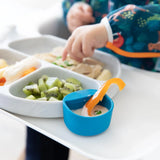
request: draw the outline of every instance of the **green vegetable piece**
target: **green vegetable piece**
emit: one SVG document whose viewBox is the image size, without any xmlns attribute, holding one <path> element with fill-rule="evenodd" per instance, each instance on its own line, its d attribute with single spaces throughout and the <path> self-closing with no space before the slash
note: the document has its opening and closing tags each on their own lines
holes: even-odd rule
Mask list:
<svg viewBox="0 0 160 160">
<path fill-rule="evenodd" d="M 57 56 L 56 58 L 57 60 L 62 58 L 62 56 Z"/>
<path fill-rule="evenodd" d="M 54 97 L 50 97 L 48 101 L 58 101 L 58 99 Z"/>
<path fill-rule="evenodd" d="M 81 86 L 77 85 L 74 87 L 76 88 L 75 91 L 83 90 L 83 88 Z"/>
<path fill-rule="evenodd" d="M 28 96 L 33 94 L 32 93 L 32 92 L 27 89 L 26 88 L 25 86 L 23 89 L 23 92 L 26 93 L 24 94 Z"/>
<path fill-rule="evenodd" d="M 61 88 L 65 86 L 63 85 L 67 82 L 63 79 L 61 80 L 62 84 Z"/>
<path fill-rule="evenodd" d="M 41 98 L 46 96 L 47 95 L 43 92 L 41 92 Z"/>
<path fill-rule="evenodd" d="M 98 115 L 102 113 L 102 111 L 100 110 L 95 110 L 94 113 L 96 115 Z"/>
<path fill-rule="evenodd" d="M 68 61 L 64 61 L 64 64 L 67 66 L 72 66 L 74 64 L 70 64 Z"/>
<path fill-rule="evenodd" d="M 66 66 L 62 65 L 58 65 L 63 68 Z"/>
<path fill-rule="evenodd" d="M 59 92 L 58 96 L 58 100 L 62 100 L 64 96 L 63 95 L 63 94 Z"/>
<path fill-rule="evenodd" d="M 76 86 L 74 84 L 68 83 L 67 82 L 65 83 L 63 88 L 71 92 L 75 91 L 76 90 Z"/>
<path fill-rule="evenodd" d="M 40 91 L 46 91 L 47 89 L 47 87 L 45 83 L 44 78 L 40 78 L 38 81 L 38 86 Z"/>
<path fill-rule="evenodd" d="M 32 95 L 27 96 L 25 99 L 34 100 L 36 99 L 36 97 Z"/>
<path fill-rule="evenodd" d="M 64 88 L 60 88 L 60 92 L 64 95 L 66 95 L 75 91 L 75 86 L 74 85 L 69 83 L 65 83 L 63 87 Z"/>
<path fill-rule="evenodd" d="M 31 84 L 33 85 L 28 85 L 23 88 L 23 91 L 27 96 L 32 95 L 39 95 L 40 93 L 39 88 L 37 84 Z"/>
<path fill-rule="evenodd" d="M 60 88 L 62 86 L 62 82 L 56 77 L 48 77 L 47 82 L 46 80 L 46 85 L 48 89 L 49 89 L 56 86 Z"/>
<path fill-rule="evenodd" d="M 55 62 L 53 62 L 54 65 L 59 65 Z"/>
<path fill-rule="evenodd" d="M 34 82 L 29 82 L 28 85 L 36 84 Z"/>
<path fill-rule="evenodd" d="M 59 91 L 58 87 L 54 87 L 49 89 L 45 92 L 45 94 L 47 98 L 54 97 L 58 98 L 59 95 Z"/>
<path fill-rule="evenodd" d="M 60 88 L 60 93 L 64 94 L 63 95 L 63 97 L 71 93 L 73 91 L 70 91 L 64 88 Z"/>
<path fill-rule="evenodd" d="M 45 97 L 41 97 L 43 98 L 38 98 L 35 100 L 42 101 L 47 101 L 47 98 Z"/>
<path fill-rule="evenodd" d="M 81 85 L 81 82 L 74 78 L 68 78 L 67 77 L 66 82 L 78 85 Z"/>
<path fill-rule="evenodd" d="M 45 83 L 47 81 L 48 77 L 47 75 L 44 75 L 41 77 L 44 81 Z"/>
</svg>

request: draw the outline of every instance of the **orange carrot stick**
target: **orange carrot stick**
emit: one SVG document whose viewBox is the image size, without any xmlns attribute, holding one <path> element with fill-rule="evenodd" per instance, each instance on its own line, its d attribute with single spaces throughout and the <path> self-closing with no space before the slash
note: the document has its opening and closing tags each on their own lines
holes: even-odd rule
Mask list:
<svg viewBox="0 0 160 160">
<path fill-rule="evenodd" d="M 37 69 L 36 67 L 32 67 L 24 71 L 21 77 L 23 77 L 29 74 Z"/>
<path fill-rule="evenodd" d="M 1 77 L 3 78 L 0 78 L 0 86 L 3 86 L 4 85 L 6 81 L 5 77 Z"/>
<path fill-rule="evenodd" d="M 104 83 L 98 90 L 89 100 L 85 105 L 84 107 L 86 107 L 88 111 L 88 115 L 91 116 L 91 112 L 92 110 L 95 106 L 96 105 L 100 102 L 98 101 L 102 101 L 103 98 L 110 86 L 110 85 L 114 83 L 118 85 L 120 91 L 125 87 L 125 83 L 119 78 L 113 78 L 109 80 Z"/>
</svg>

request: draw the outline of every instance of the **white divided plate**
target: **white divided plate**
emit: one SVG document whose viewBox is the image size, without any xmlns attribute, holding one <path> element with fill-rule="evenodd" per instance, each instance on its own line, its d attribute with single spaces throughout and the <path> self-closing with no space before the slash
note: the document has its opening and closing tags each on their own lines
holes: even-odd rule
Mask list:
<svg viewBox="0 0 160 160">
<path fill-rule="evenodd" d="M 48 63 L 43 63 L 43 61 L 41 61 L 41 67 L 35 71 L 26 76 L 22 78 L 17 80 L 11 84 L 0 87 L 0 108 L 18 114 L 34 117 L 43 117 L 47 118 L 56 117 L 63 117 L 62 106 L 62 101 L 40 101 L 30 100 L 24 99 L 25 95 L 22 90 L 24 86 L 28 84 L 30 81 L 35 82 L 43 75 L 57 77 L 60 79 L 66 79 L 70 77 L 72 77 L 78 79 L 82 84 L 82 88 L 87 89 L 92 88 L 97 89 L 100 87 L 100 83 L 98 83 L 98 81 L 92 79 L 76 73 L 71 71 L 66 70 L 60 67 L 55 66 Z M 19 59 L 20 57 L 23 58 L 23 55 L 18 54 L 16 55 L 15 56 L 15 60 Z M 6 57 L 7 57 L 16 53 L 7 51 Z M 4 54 L 3 57 L 5 59 Z"/>
</svg>

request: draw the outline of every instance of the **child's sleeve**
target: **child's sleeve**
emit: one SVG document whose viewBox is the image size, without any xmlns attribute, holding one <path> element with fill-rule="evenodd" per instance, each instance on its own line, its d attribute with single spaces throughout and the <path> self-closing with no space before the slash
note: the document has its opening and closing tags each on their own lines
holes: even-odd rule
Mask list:
<svg viewBox="0 0 160 160">
<path fill-rule="evenodd" d="M 63 16 L 66 26 L 67 24 L 66 17 L 69 10 L 73 4 L 77 2 L 81 2 L 83 0 L 63 0 L 62 4 Z"/>
<path fill-rule="evenodd" d="M 120 8 L 112 12 L 106 17 L 102 19 L 102 23 L 104 23 L 107 29 L 109 37 L 109 42 L 110 42 L 116 47 L 124 51 L 131 52 L 160 52 L 160 5 L 158 4 L 154 4 L 150 5 L 141 6 L 131 5 L 127 5 Z"/>
</svg>

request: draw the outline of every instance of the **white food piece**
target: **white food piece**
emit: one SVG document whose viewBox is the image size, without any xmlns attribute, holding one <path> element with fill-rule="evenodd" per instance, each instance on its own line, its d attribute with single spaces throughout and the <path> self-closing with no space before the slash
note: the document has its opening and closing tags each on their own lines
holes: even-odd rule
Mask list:
<svg viewBox="0 0 160 160">
<path fill-rule="evenodd" d="M 112 74 L 111 73 L 108 69 L 104 69 L 98 77 L 97 80 L 101 81 L 105 81 L 111 79 L 112 78 Z"/>
<path fill-rule="evenodd" d="M 36 54 L 35 57 L 40 59 L 43 60 L 47 61 L 52 63 L 53 62 L 56 60 L 56 56 L 55 56 L 50 53 L 42 53 L 44 54 L 39 53 L 41 54 Z"/>
<path fill-rule="evenodd" d="M 20 78 L 21 78 L 22 75 L 24 71 L 27 71 L 25 70 L 32 68 L 30 67 L 34 67 L 39 68 L 40 64 L 39 60 L 34 57 L 29 57 L 21 61 L 16 63 L 15 65 L 7 67 L 3 74 L 3 78 L 4 76 L 6 80 L 6 83 L 4 84 L 9 84 L 14 81 Z"/>
</svg>

